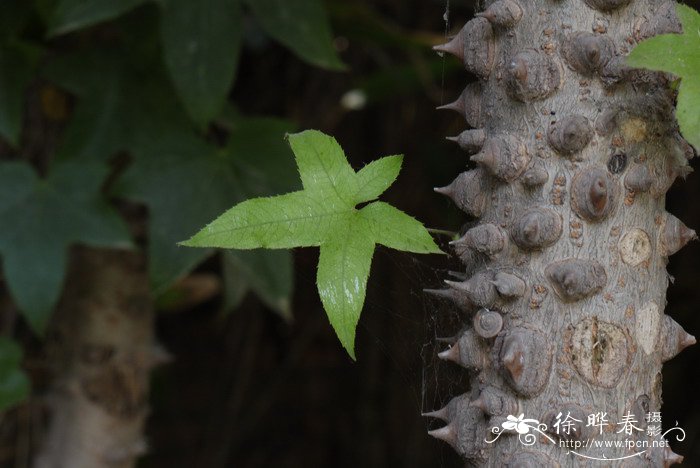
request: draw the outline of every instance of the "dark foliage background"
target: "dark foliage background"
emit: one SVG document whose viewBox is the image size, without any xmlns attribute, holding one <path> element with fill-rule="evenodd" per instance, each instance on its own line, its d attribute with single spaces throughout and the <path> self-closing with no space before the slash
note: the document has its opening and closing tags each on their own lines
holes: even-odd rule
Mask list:
<svg viewBox="0 0 700 468">
<path fill-rule="evenodd" d="M 316 249 L 301 249 L 294 252 L 293 321 L 284 321 L 253 294 L 248 294 L 238 308 L 225 315 L 220 294 L 179 311 L 161 311 L 157 319 L 157 337 L 175 358 L 172 363 L 155 371 L 151 398 L 152 410 L 147 431 L 151 450 L 139 466 L 155 468 L 193 467 L 402 466 L 406 467 L 461 466 L 460 460 L 447 445 L 431 439 L 425 432 L 436 424 L 419 416 L 466 390 L 466 374 L 453 366 L 436 361 L 436 337 L 450 336 L 460 330 L 460 315 L 448 305 L 425 297 L 422 288 L 437 287 L 450 269 L 460 269 L 458 261 L 406 255 L 380 248 L 375 255 L 366 304 L 357 334 L 357 363 L 353 363 L 339 344 L 325 316 L 315 289 Z M 436 57 L 427 47 L 444 39 L 446 0 L 331 0 L 326 3 L 334 31 L 336 49 L 349 69 L 345 72 L 324 71 L 304 63 L 286 49 L 249 29 L 244 43 L 237 78 L 229 99 L 243 114 L 275 116 L 293 120 L 300 129 L 316 128 L 336 137 L 356 168 L 381 155 L 405 153 L 404 170 L 384 199 L 434 228 L 458 231 L 468 220 L 444 199 L 434 194 L 431 187 L 449 182 L 468 164 L 466 156 L 443 137 L 459 133 L 465 126 L 457 115 L 433 110 L 437 105 L 453 100 L 472 78 L 452 59 Z M 676 422 L 688 432 L 685 442 L 674 444 L 675 451 L 686 456 L 686 467 L 700 464 L 699 348 L 692 347 L 664 366 L 664 427 Z M 700 243 L 694 242 L 670 260 L 669 273 L 676 279 L 668 294 L 669 313 L 690 333 L 700 333 L 698 314 Z M 0 424 L 2 466 L 24 466 L 42 422 L 28 403 L 7 412 Z M 700 211 L 691 200 L 700 198 L 700 176 L 694 174 L 675 186 L 668 196 L 668 210 L 694 229 L 700 227 Z M 448 31 L 456 30 L 473 15 L 473 4 L 468 1 L 450 0 Z M 343 98 L 351 90 L 362 90 L 368 102 L 355 111 L 343 106 Z M 194 274 L 221 276 L 220 262 L 214 257 L 199 267 Z M 24 344 L 31 350 L 40 346 L 25 330 Z M 144 6 L 130 14 L 138 16 L 150 7 Z M 37 137 L 52 139 L 51 130 Z"/>
</svg>

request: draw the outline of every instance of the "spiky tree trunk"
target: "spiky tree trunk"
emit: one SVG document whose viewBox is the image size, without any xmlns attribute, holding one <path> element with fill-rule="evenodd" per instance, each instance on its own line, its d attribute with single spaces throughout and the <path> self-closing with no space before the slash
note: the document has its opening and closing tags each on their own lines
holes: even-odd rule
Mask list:
<svg viewBox="0 0 700 468">
<path fill-rule="evenodd" d="M 460 111 L 471 128 L 456 138 L 477 166 L 463 173 L 449 186 L 436 191 L 449 195 L 460 208 L 480 221 L 453 245 L 467 267 L 468 280 L 450 283 L 444 293 L 464 308 L 467 324 L 451 347 L 439 355 L 471 371 L 471 389 L 431 415 L 449 422 L 430 434 L 445 440 L 475 466 L 555 467 L 596 465 L 560 446 L 559 439 L 639 440 L 653 442 L 646 432 L 646 414 L 661 411 L 661 365 L 695 340 L 664 312 L 668 257 L 696 235 L 664 209 L 664 195 L 678 175 L 686 174 L 693 151 L 678 134 L 673 115 L 674 96 L 666 75 L 625 68 L 624 57 L 637 41 L 654 34 L 680 31 L 673 3 L 656 0 L 503 0 L 487 2 L 485 11 L 469 22 L 449 44 L 435 48 L 458 56 L 479 81 L 468 86 L 456 102 L 445 107 Z M 520 413 L 546 424 L 555 444 L 535 432 L 537 442 L 527 448 L 514 436 L 505 434 L 489 445 L 489 429 Z M 667 466 L 683 459 L 667 448 L 650 448 L 642 455 L 607 463 L 603 466 Z M 589 457 L 624 457 L 645 449 L 603 449 L 588 447 L 576 451 Z M 568 436 L 553 426 L 560 412 L 578 420 Z M 609 424 L 600 436 L 598 426 L 587 426 L 587 415 L 604 411 Z M 628 435 L 618 425 L 629 413 L 641 430 Z"/>
<path fill-rule="evenodd" d="M 153 310 L 143 254 L 131 252 L 76 248 L 72 256 L 70 269 L 62 299 L 54 317 L 47 345 L 47 353 L 54 375 L 53 389 L 48 398 L 51 420 L 42 448 L 35 461 L 35 468 L 127 468 L 135 466 L 137 458 L 147 450 L 143 432 L 148 409 L 149 370 L 167 356 L 153 343 Z"/>
</svg>

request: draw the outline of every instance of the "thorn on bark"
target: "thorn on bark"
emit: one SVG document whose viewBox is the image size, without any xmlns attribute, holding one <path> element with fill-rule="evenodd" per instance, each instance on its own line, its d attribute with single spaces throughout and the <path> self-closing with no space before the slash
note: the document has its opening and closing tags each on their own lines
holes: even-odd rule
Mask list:
<svg viewBox="0 0 700 468">
<path fill-rule="evenodd" d="M 526 397 L 532 397 L 540 393 L 544 388 L 550 376 L 552 360 L 552 352 L 551 347 L 543 333 L 532 328 L 517 327 L 506 330 L 497 336 L 493 351 L 507 381 L 515 391 Z"/>
<path fill-rule="evenodd" d="M 553 244 L 561 236 L 562 228 L 561 216 L 549 208 L 532 208 L 525 212 L 514 224 L 511 235 L 515 243 L 523 250 L 538 250 Z"/>
<path fill-rule="evenodd" d="M 511 27 L 518 23 L 522 17 L 523 11 L 519 4 L 515 1 L 511 0 L 497 0 L 490 5 L 485 11 L 476 14 L 476 16 L 484 17 L 485 18 L 494 25 L 502 27 Z"/>
<path fill-rule="evenodd" d="M 614 55 L 614 43 L 608 36 L 579 31 L 571 34 L 564 43 L 562 52 L 565 59 L 570 66 L 575 70 L 586 75 L 600 74 L 605 67 Z"/>
<path fill-rule="evenodd" d="M 455 137 L 447 137 L 448 140 L 455 142 L 465 151 L 469 154 L 473 154 L 480 151 L 486 140 L 486 134 L 484 129 L 473 129 L 464 131 Z"/>
<path fill-rule="evenodd" d="M 460 409 L 466 407 L 468 404 L 468 394 L 464 394 L 453 398 L 442 408 L 431 412 L 422 413 L 422 416 L 436 418 L 448 423 L 454 420 L 457 413 Z"/>
<path fill-rule="evenodd" d="M 509 393 L 490 385 L 483 388 L 478 398 L 470 402 L 469 405 L 480 409 L 486 414 L 490 416 L 504 416 L 517 414 L 518 410 L 518 401 Z"/>
<path fill-rule="evenodd" d="M 675 464 L 681 464 L 685 458 L 680 455 L 675 453 L 669 446 L 666 446 L 664 450 L 664 468 L 668 468 Z"/>
<path fill-rule="evenodd" d="M 561 72 L 559 66 L 552 57 L 533 49 L 528 49 L 519 53 L 512 58 L 506 69 L 506 87 L 508 92 L 514 99 L 524 102 L 529 102 L 543 99 L 554 93 L 561 85 Z"/>
<path fill-rule="evenodd" d="M 456 343 L 452 346 L 444 351 L 438 353 L 438 357 L 443 360 L 451 361 L 465 368 L 472 370 L 482 370 L 486 364 L 486 350 L 484 341 L 476 334 L 474 330 L 469 329 L 462 333 Z"/>
<path fill-rule="evenodd" d="M 557 152 L 563 155 L 571 155 L 584 149 L 593 137 L 593 128 L 589 121 L 586 117 L 579 115 L 572 115 L 563 118 L 551 124 L 548 133 L 548 142 Z"/>
<path fill-rule="evenodd" d="M 508 299 L 512 299 L 524 296 L 526 289 L 526 283 L 519 277 L 510 273 L 498 272 L 495 276 L 493 283 L 500 296 Z"/>
<path fill-rule="evenodd" d="M 662 233 L 661 244 L 663 255 L 669 256 L 677 252 L 689 242 L 698 238 L 695 231 L 689 228 L 677 218 L 669 213 L 666 213 L 665 219 L 663 224 Z"/>
<path fill-rule="evenodd" d="M 574 177 L 572 183 L 572 209 L 580 216 L 589 221 L 598 221 L 609 215 L 614 208 L 618 193 L 617 184 L 607 171 L 597 167 L 581 169 Z"/>
<path fill-rule="evenodd" d="M 436 108 L 440 110 L 446 109 L 455 111 L 463 115 L 468 125 L 473 128 L 479 128 L 483 126 L 481 106 L 482 96 L 482 85 L 477 81 L 467 85 L 456 101 Z"/>
<path fill-rule="evenodd" d="M 484 185 L 482 171 L 478 169 L 462 172 L 451 184 L 445 187 L 435 188 L 435 192 L 445 195 L 452 199 L 459 209 L 475 217 L 480 217 L 483 213 L 486 204 L 487 194 Z"/>
<path fill-rule="evenodd" d="M 548 178 L 548 173 L 543 167 L 539 166 L 535 166 L 525 171 L 520 178 L 521 181 L 526 187 L 531 188 L 539 187 L 543 185 L 547 182 Z"/>
<path fill-rule="evenodd" d="M 468 280 L 460 282 L 445 280 L 445 283 L 452 288 L 465 294 L 474 305 L 481 307 L 490 307 L 494 305 L 498 298 L 496 290 L 492 282 L 493 277 L 490 272 L 479 272 L 474 275 Z"/>
<path fill-rule="evenodd" d="M 575 259 L 571 258 L 550 264 L 546 267 L 545 272 L 547 277 L 553 285 L 556 292 L 564 301 L 577 301 L 590 296 L 600 291 L 605 285 L 607 281 L 607 276 L 604 267 L 598 262 L 594 260 L 589 260 Z"/>
<path fill-rule="evenodd" d="M 429 435 L 435 438 L 446 442 L 456 449 L 457 441 L 457 436 L 453 424 L 449 424 L 441 428 L 429 431 L 428 432 Z"/>
<path fill-rule="evenodd" d="M 484 439 L 484 435 L 487 429 L 485 421 L 481 412 L 478 408 L 471 407 L 465 402 L 456 406 L 451 422 L 446 426 L 442 428 L 428 432 L 429 435 L 448 443 L 462 456 L 466 458 L 474 458 L 481 455 L 486 445 Z"/>
<path fill-rule="evenodd" d="M 454 246 L 457 255 L 461 256 L 465 249 L 469 249 L 486 255 L 492 257 L 504 249 L 506 242 L 506 234 L 501 228 L 493 224 L 488 223 L 479 225 L 467 231 L 460 239 L 449 243 Z"/>
<path fill-rule="evenodd" d="M 467 70 L 483 79 L 487 79 L 493 67 L 495 47 L 492 27 L 488 20 L 484 18 L 474 18 L 465 24 L 458 34 L 449 42 L 445 44 L 434 46 L 433 49 L 440 52 L 445 52 L 455 56 L 461 60 Z"/>
<path fill-rule="evenodd" d="M 496 177 L 507 182 L 513 181 L 523 173 L 530 160 L 530 156 L 525 145 L 516 137 L 512 135 L 499 135 L 489 138 L 483 145 L 482 150 L 478 153 L 471 157 L 471 160 L 481 165 L 490 173 Z"/>
<path fill-rule="evenodd" d="M 696 344 L 696 340 L 694 336 L 689 334 L 674 320 L 668 315 L 664 315 L 661 330 L 662 361 L 665 362 L 673 358 L 683 350 L 689 346 Z"/>
<path fill-rule="evenodd" d="M 446 299 L 453 303 L 461 310 L 468 312 L 473 310 L 475 306 L 469 299 L 469 297 L 463 292 L 454 288 L 448 288 L 444 289 L 423 289 L 424 292 L 443 299 Z"/>
</svg>

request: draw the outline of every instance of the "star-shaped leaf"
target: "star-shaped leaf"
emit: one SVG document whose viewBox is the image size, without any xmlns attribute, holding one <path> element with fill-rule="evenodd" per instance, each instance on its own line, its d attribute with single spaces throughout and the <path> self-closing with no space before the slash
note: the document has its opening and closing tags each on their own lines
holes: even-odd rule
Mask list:
<svg viewBox="0 0 700 468">
<path fill-rule="evenodd" d="M 264 248 L 283 249 L 308 246 L 320 246 L 317 285 L 321 299 L 330 321 L 342 344 L 353 359 L 355 331 L 363 305 L 375 245 L 380 244 L 396 249 L 418 253 L 437 253 L 441 252 L 425 228 L 413 218 L 383 202 L 373 202 L 357 210 L 356 205 L 375 199 L 396 179 L 403 156 L 389 156 L 374 162 L 357 172 L 353 171 L 336 139 L 312 130 L 288 136 L 303 185 L 303 190 L 272 197 L 250 199 L 231 208 L 182 245 L 197 247 L 216 247 L 232 249 L 247 249 Z"/>
<path fill-rule="evenodd" d="M 129 234 L 121 219 L 99 195 L 100 187 L 107 174 L 107 167 L 97 163 L 89 164 L 62 163 L 53 167 L 46 179 L 39 179 L 27 163 L 0 163 L 0 223 L 3 227 L 0 231 L 0 249 L 6 281 L 14 299 L 36 333 L 42 333 L 52 310 L 60 294 L 67 264 L 69 245 L 80 243 L 98 246 L 130 246 Z"/>
<path fill-rule="evenodd" d="M 640 43 L 630 54 L 627 59 L 627 63 L 632 66 L 667 72 L 681 77 L 676 114 L 680 129 L 683 135 L 696 149 L 700 150 L 700 113 L 697 108 L 700 104 L 700 14 L 688 6 L 677 4 L 676 11 L 683 28 L 683 34 L 664 34 L 650 38 Z"/>
</svg>

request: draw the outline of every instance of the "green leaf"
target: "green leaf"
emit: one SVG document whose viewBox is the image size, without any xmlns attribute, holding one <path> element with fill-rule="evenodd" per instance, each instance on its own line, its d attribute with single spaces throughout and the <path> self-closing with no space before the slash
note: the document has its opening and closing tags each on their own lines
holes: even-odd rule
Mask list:
<svg viewBox="0 0 700 468">
<path fill-rule="evenodd" d="M 363 304 L 375 244 L 380 243 L 393 248 L 419 253 L 436 253 L 440 252 L 425 228 L 413 218 L 382 202 L 375 202 L 358 211 L 354 205 L 377 197 L 394 181 L 400 169 L 402 156 L 392 156 L 378 160 L 355 174 L 335 139 L 317 131 L 307 131 L 287 136 L 295 156 L 304 190 L 274 197 L 249 199 L 233 207 L 181 245 L 196 247 L 216 247 L 234 249 L 272 248 L 277 249 L 305 246 L 321 246 L 317 280 L 320 297 L 330 321 L 343 345 L 353 359 L 355 330 Z"/>
<path fill-rule="evenodd" d="M 352 215 L 352 208 L 335 200 L 325 203 L 325 192 L 308 190 L 272 197 L 251 199 L 243 202 L 227 211 L 187 241 L 180 244 L 192 247 L 217 247 L 235 249 L 249 249 L 260 248 L 285 249 L 300 246 L 318 246 L 326 239 L 337 223 L 343 221 Z"/>
<path fill-rule="evenodd" d="M 308 190 L 315 189 L 323 191 L 325 195 L 333 197 L 338 201 L 343 202 L 349 206 L 353 205 L 353 196 L 357 191 L 357 184 L 355 173 L 347 160 L 341 147 L 334 138 L 315 130 L 308 130 L 300 133 L 288 136 L 288 140 L 294 153 L 299 173 L 301 177 L 303 187 Z"/>
<path fill-rule="evenodd" d="M 30 383 L 28 378 L 21 368 L 22 355 L 22 351 L 18 344 L 6 337 L 0 337 L 0 411 L 4 411 L 23 400 L 29 395 L 30 389 Z"/>
<path fill-rule="evenodd" d="M 641 42 L 628 56 L 627 62 L 630 66 L 662 71 L 675 74 L 681 78 L 676 115 L 683 136 L 697 149 L 700 149 L 700 114 L 697 110 L 700 105 L 700 14 L 688 6 L 678 4 L 675 9 L 683 27 L 683 34 L 666 34 L 653 37 Z"/>
<path fill-rule="evenodd" d="M 383 202 L 378 201 L 370 204 L 361 209 L 358 214 L 367 224 L 368 235 L 377 243 L 397 250 L 423 254 L 436 253 L 442 253 L 428 232 L 419 221 L 390 205 Z"/>
<path fill-rule="evenodd" d="M 333 47 L 331 31 L 326 12 L 320 0 L 246 0 L 262 27 L 269 35 L 294 52 L 297 56 L 310 63 L 319 67 L 334 70 L 344 70 L 345 66 L 338 57 Z"/>
<path fill-rule="evenodd" d="M 181 107 L 174 92 L 168 85 L 164 67 L 150 63 L 146 64 L 130 62 L 126 58 L 133 58 L 126 50 L 119 48 L 80 51 L 55 57 L 44 69 L 43 74 L 48 80 L 78 96 L 78 103 L 57 151 L 57 159 L 97 159 L 106 160 L 121 151 L 138 151 L 151 144 L 173 128 L 188 131 L 189 118 Z"/>
<path fill-rule="evenodd" d="M 210 145 L 186 129 L 175 127 L 168 129 L 148 145 L 140 145 L 134 152 L 135 161 L 115 184 L 114 193 L 120 196 L 145 203 L 149 209 L 149 255 L 151 282 L 156 293 L 163 292 L 176 280 L 184 275 L 211 254 L 210 250 L 185 249 L 176 245 L 177 241 L 190 236 L 199 228 L 234 204 L 248 197 L 271 194 L 298 188 L 299 184 L 288 148 L 283 139 L 284 134 L 292 129 L 292 125 L 284 120 L 269 118 L 236 118 L 232 123 L 227 147 L 223 150 Z M 236 290 L 247 289 L 247 285 L 239 284 L 241 276 L 235 271 L 224 275 L 227 294 Z M 268 264 L 276 260 L 257 258 L 253 261 Z M 274 252 L 260 252 L 259 256 L 270 256 L 275 259 Z M 256 264 L 247 268 L 254 272 L 260 271 Z M 280 294 L 276 288 L 268 297 Z M 262 295 L 262 285 L 254 291 Z M 275 169 L 266 175 L 269 168 Z"/>
<path fill-rule="evenodd" d="M 360 203 L 376 199 L 396 180 L 400 171 L 403 159 L 403 155 L 395 155 L 381 158 L 372 162 L 357 172 L 357 181 L 358 191 L 354 197 L 356 203 Z"/>
<path fill-rule="evenodd" d="M 165 60 L 172 80 L 186 108 L 194 120 L 200 124 L 205 124 L 218 114 L 223 106 L 234 78 L 238 62 L 242 40 L 242 14 L 239 0 L 167 0 L 164 5 L 161 23 L 161 34 Z"/>
<path fill-rule="evenodd" d="M 369 233 L 365 229 L 365 225 L 351 218 L 345 225 L 341 223 L 333 234 L 327 238 L 326 242 L 321 246 L 317 274 L 317 286 L 321 300 L 331 323 L 341 343 L 353 360 L 355 359 L 354 345 L 355 331 L 364 302 L 368 277 L 375 245 Z"/>
<path fill-rule="evenodd" d="M 178 248 L 176 242 L 194 231 L 199 226 L 237 200 L 235 193 L 236 179 L 226 168 L 225 161 L 215 155 L 217 150 L 192 134 L 175 132 L 166 134 L 146 147 L 140 147 L 134 153 L 135 161 L 115 184 L 114 193 L 120 196 L 145 203 L 149 209 L 149 258 L 152 287 L 156 293 L 160 293 L 203 260 L 210 252 Z"/>
<path fill-rule="evenodd" d="M 282 250 L 269 250 L 253 250 L 237 251 L 233 250 L 224 252 L 224 273 L 226 285 L 243 285 L 245 289 L 251 288 L 261 300 L 269 307 L 274 310 L 287 320 L 292 318 L 291 304 L 290 299 L 293 288 L 293 261 L 290 252 Z M 234 295 L 227 295 L 228 306 L 234 307 L 242 297 L 243 293 L 232 287 Z"/>
<path fill-rule="evenodd" d="M 25 92 L 33 76 L 35 61 L 24 51 L 17 47 L 4 46 L 0 48 L 0 136 L 4 137 L 11 145 L 16 147 L 19 142 L 25 98 Z"/>
<path fill-rule="evenodd" d="M 101 22 L 113 19 L 131 10 L 140 4 L 144 3 L 147 0 L 60 0 L 56 6 L 51 17 L 49 27 L 50 35 L 56 35 L 63 34 L 94 25 Z"/>
<path fill-rule="evenodd" d="M 39 180 L 28 165 L 21 163 L 0 163 L 0 224 L 4 227 L 0 232 L 0 248 L 6 280 L 12 296 L 34 330 L 38 333 L 42 333 L 62 288 L 69 246 L 78 243 L 100 246 L 130 247 L 129 234 L 121 219 L 99 196 L 100 185 L 108 173 L 106 167 L 98 165 L 64 163 L 53 167 L 46 180 Z"/>
</svg>

